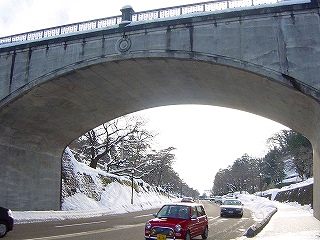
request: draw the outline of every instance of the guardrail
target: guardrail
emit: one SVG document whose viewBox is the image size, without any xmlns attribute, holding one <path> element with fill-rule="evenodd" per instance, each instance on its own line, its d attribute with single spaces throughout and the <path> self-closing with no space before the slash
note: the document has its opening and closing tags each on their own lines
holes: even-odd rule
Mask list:
<svg viewBox="0 0 320 240">
<path fill-rule="evenodd" d="M 286 2 L 289 4 L 297 1 L 283 0 L 219 0 L 215 1 L 206 2 L 172 7 L 153 10 L 134 13 L 130 7 L 131 12 L 126 12 L 125 9 L 121 9 L 123 15 L 82 22 L 45 29 L 24 33 L 0 38 L 0 45 L 23 42 L 26 41 L 33 41 L 45 38 L 54 37 L 67 34 L 81 32 L 95 29 L 99 29 L 112 26 L 116 26 L 125 20 L 128 21 L 142 21 L 159 19 L 164 18 L 177 17 L 182 15 L 203 12 L 211 12 L 215 11 L 245 7 L 273 4 L 281 2 Z"/>
</svg>

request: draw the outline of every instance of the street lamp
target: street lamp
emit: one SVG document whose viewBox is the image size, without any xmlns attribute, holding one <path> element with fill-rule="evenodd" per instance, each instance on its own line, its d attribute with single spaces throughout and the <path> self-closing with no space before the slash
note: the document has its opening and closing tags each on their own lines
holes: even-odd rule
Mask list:
<svg viewBox="0 0 320 240">
<path fill-rule="evenodd" d="M 132 169 L 131 172 L 131 181 L 132 189 L 131 200 L 131 204 L 133 204 L 133 198 L 134 190 L 133 181 L 134 173 L 134 169 Z"/>
<path fill-rule="evenodd" d="M 243 180 L 242 193 L 244 193 L 245 195 L 246 189 L 247 184 L 246 186 L 247 183 L 247 180 L 245 179 Z M 241 192 L 240 191 L 240 193 L 241 193 Z"/>
</svg>

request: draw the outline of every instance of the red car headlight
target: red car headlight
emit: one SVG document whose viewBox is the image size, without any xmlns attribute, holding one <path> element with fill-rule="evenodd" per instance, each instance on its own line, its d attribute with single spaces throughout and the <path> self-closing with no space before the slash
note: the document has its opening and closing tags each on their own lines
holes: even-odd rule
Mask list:
<svg viewBox="0 0 320 240">
<path fill-rule="evenodd" d="M 145 224 L 145 228 L 149 230 L 151 228 L 151 224 L 148 222 Z"/>
</svg>

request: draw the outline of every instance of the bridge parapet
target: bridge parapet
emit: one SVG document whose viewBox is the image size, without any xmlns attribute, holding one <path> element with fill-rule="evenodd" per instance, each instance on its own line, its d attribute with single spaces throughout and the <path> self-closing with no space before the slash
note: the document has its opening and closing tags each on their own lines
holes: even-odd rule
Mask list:
<svg viewBox="0 0 320 240">
<path fill-rule="evenodd" d="M 126 10 L 122 9 L 122 15 L 103 18 L 60 26 L 14 35 L 0 38 L 0 48 L 8 45 L 17 44 L 28 41 L 35 41 L 42 39 L 58 37 L 62 35 L 73 34 L 98 29 L 102 29 L 108 27 L 116 27 L 124 21 L 147 21 L 182 16 L 182 15 L 198 13 L 219 11 L 250 7 L 264 7 L 270 5 L 278 6 L 281 5 L 289 5 L 301 3 L 308 3 L 312 0 L 236 0 L 219 0 L 217 1 L 212 1 L 171 7 L 145 11 L 135 13 L 132 8 L 126 8 Z"/>
</svg>

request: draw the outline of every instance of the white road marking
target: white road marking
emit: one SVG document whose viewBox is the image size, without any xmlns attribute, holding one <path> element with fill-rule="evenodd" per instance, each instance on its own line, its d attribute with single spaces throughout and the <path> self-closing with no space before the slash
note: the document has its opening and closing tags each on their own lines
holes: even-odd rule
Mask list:
<svg viewBox="0 0 320 240">
<path fill-rule="evenodd" d="M 207 221 L 212 221 L 219 218 L 219 216 L 215 216 L 217 217 L 208 217 L 209 220 Z"/>
<path fill-rule="evenodd" d="M 148 214 L 146 215 L 142 215 L 136 216 L 133 218 L 139 218 L 148 216 L 152 216 L 154 214 Z"/>
</svg>

